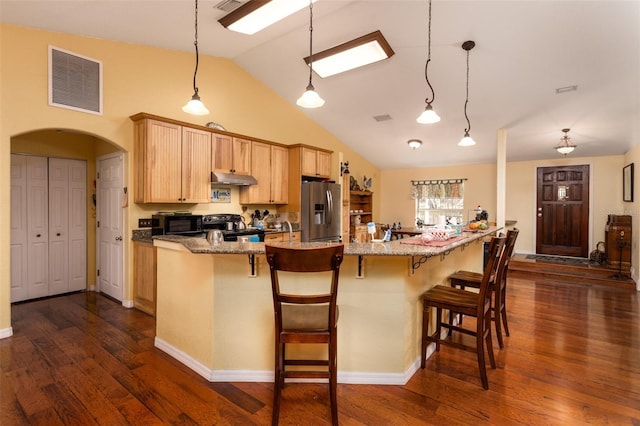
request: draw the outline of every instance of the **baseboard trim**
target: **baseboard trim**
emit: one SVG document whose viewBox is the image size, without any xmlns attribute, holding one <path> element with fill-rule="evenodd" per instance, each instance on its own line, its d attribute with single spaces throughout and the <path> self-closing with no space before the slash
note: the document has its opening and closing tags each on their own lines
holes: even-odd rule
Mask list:
<svg viewBox="0 0 640 426">
<path fill-rule="evenodd" d="M 272 370 L 212 370 L 197 360 L 163 340 L 157 337 L 154 340 L 154 346 L 171 356 L 210 382 L 274 382 L 274 374 Z M 338 383 L 345 384 L 399 385 L 405 385 L 420 367 L 420 361 L 419 356 L 404 373 L 346 372 L 338 372 Z M 326 379 L 301 379 L 292 381 L 298 382 L 327 383 Z M 435 344 L 431 343 L 427 349 L 427 360 L 435 351 Z"/>
<path fill-rule="evenodd" d="M 12 327 L 7 327 L 9 328 L 0 329 L 0 339 L 2 339 L 10 337 L 14 334 L 13 333 Z"/>
<path fill-rule="evenodd" d="M 133 308 L 135 305 L 133 300 L 123 300 L 122 303 L 123 306 L 127 308 Z"/>
<path fill-rule="evenodd" d="M 156 336 L 154 340 L 154 346 L 171 356 L 209 381 L 212 381 L 213 371 L 197 360 L 163 340 Z"/>
</svg>

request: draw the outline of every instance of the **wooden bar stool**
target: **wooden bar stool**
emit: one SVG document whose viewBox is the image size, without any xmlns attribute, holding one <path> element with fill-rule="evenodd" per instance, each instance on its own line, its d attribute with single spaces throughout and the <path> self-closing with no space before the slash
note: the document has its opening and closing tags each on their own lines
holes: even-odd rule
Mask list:
<svg viewBox="0 0 640 426">
<path fill-rule="evenodd" d="M 275 319 L 275 370 L 272 424 L 278 423 L 281 394 L 286 378 L 327 378 L 329 383 L 332 425 L 338 425 L 337 392 L 337 329 L 338 313 L 337 298 L 339 271 L 343 258 L 344 245 L 325 246 L 317 248 L 297 248 L 266 245 L 265 249 L 267 261 L 270 267 Z M 326 344 L 328 348 L 328 359 L 288 359 L 285 354 L 286 344 Z M 321 272 L 330 272 L 331 279 L 326 292 L 310 294 L 304 290 L 309 288 L 308 277 Z M 309 274 L 298 280 L 291 276 L 283 277 L 282 282 L 287 281 L 286 291 L 281 291 L 281 283 L 279 271 Z M 288 366 L 295 366 L 294 370 L 287 369 Z"/>
<path fill-rule="evenodd" d="M 506 336 L 509 336 L 509 332 L 506 309 L 506 294 L 507 276 L 509 263 L 512 256 L 519 230 L 517 228 L 507 231 L 505 246 L 500 257 L 495 277 L 492 277 L 490 284 L 494 299 L 492 308 L 493 314 L 492 318 L 495 324 L 495 329 L 500 349 L 504 348 L 504 344 L 502 332 L 503 326 Z M 461 270 L 449 276 L 451 286 L 460 288 L 464 290 L 466 287 L 479 288 L 481 282 L 483 277 L 483 273 Z M 462 316 L 459 320 L 462 321 Z"/>
<path fill-rule="evenodd" d="M 426 292 L 422 295 L 423 307 L 423 314 L 421 360 L 421 368 L 425 368 L 427 347 L 430 342 L 436 342 L 436 351 L 440 351 L 440 344 L 447 344 L 464 350 L 475 350 L 477 357 L 483 389 L 488 389 L 488 383 L 485 358 L 485 345 L 491 366 L 495 369 L 496 365 L 493 351 L 491 331 L 491 304 L 490 277 L 495 274 L 499 258 L 505 243 L 505 237 L 492 237 L 489 248 L 489 257 L 478 293 L 467 291 L 449 286 L 437 285 Z M 442 310 L 447 310 L 455 314 L 460 314 L 476 318 L 476 330 L 471 330 L 442 321 Z M 462 343 L 451 340 L 451 331 L 455 331 L 476 337 L 475 347 L 466 346 Z M 429 334 L 429 323 L 430 311 L 431 307 L 436 308 L 436 326 L 433 334 Z M 441 328 L 449 329 L 448 338 L 442 338 Z"/>
</svg>

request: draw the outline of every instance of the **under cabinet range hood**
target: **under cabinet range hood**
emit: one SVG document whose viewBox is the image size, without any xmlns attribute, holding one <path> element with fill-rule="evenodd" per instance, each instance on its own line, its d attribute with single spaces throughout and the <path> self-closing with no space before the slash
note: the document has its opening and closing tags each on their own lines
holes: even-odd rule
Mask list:
<svg viewBox="0 0 640 426">
<path fill-rule="evenodd" d="M 257 180 L 253 176 L 247 175 L 243 175 L 230 173 L 212 172 L 211 177 L 211 183 L 224 184 L 230 185 L 245 186 L 253 185 L 257 184 Z"/>
</svg>

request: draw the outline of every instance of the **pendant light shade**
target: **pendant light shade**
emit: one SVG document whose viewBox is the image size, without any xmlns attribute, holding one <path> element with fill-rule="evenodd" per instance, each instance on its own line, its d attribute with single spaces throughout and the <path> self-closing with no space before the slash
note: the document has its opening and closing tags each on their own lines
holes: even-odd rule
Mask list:
<svg viewBox="0 0 640 426">
<path fill-rule="evenodd" d="M 319 95 L 315 90 L 312 84 L 310 83 L 301 97 L 295 102 L 300 106 L 306 108 L 314 108 L 321 107 L 325 102 Z"/>
<path fill-rule="evenodd" d="M 191 100 L 182 108 L 184 112 L 195 115 L 206 115 L 210 113 L 210 112 L 206 107 L 201 101 L 198 95 L 196 90 Z"/>
<path fill-rule="evenodd" d="M 570 131 L 569 127 L 561 130 L 565 133 L 560 139 L 560 143 L 554 148 L 561 154 L 566 155 L 572 152 L 576 147 L 576 145 L 570 143 L 571 139 L 568 135 L 569 130 Z"/>
<path fill-rule="evenodd" d="M 426 105 L 425 109 L 416 120 L 419 124 L 432 124 L 440 121 L 440 117 L 433 109 L 432 104 L 435 98 L 435 92 L 428 78 L 428 66 L 431 60 L 430 56 L 431 50 L 431 0 L 428 0 L 428 51 L 427 60 L 425 66 L 425 79 L 431 93 L 431 97 L 427 97 L 425 100 Z"/>
<path fill-rule="evenodd" d="M 467 114 L 467 108 L 469 97 L 469 51 L 475 47 L 475 41 L 466 41 L 462 44 L 462 48 L 466 51 L 466 98 L 464 106 L 464 113 L 467 123 L 467 128 L 465 128 L 465 132 L 464 136 L 458 144 L 458 146 L 465 147 L 472 146 L 476 144 L 476 143 L 470 135 L 471 126 L 470 121 Z"/>
<path fill-rule="evenodd" d="M 428 104 L 425 109 L 416 120 L 419 124 L 433 124 L 439 122 L 440 118 L 438 114 L 433 110 L 432 105 Z"/>
<path fill-rule="evenodd" d="M 198 88 L 196 82 L 197 73 L 198 69 L 199 58 L 198 45 L 198 0 L 195 0 L 195 39 L 194 44 L 195 48 L 196 56 L 195 68 L 193 78 L 193 85 L 194 93 L 191 99 L 182 109 L 184 112 L 195 115 L 206 115 L 210 113 L 209 111 L 201 101 L 198 92 Z"/>
<path fill-rule="evenodd" d="M 473 139 L 469 134 L 468 132 L 465 132 L 465 134 L 458 144 L 458 146 L 465 147 L 472 146 L 476 144 L 476 143 Z"/>
<path fill-rule="evenodd" d="M 309 66 L 309 81 L 305 91 L 301 97 L 295 102 L 300 106 L 306 108 L 314 108 L 321 107 L 325 102 L 316 91 L 312 83 L 313 65 L 312 37 L 313 31 L 313 4 L 311 0 L 309 2 L 309 14 L 310 18 L 309 33 L 309 59 L 310 57 Z"/>
</svg>

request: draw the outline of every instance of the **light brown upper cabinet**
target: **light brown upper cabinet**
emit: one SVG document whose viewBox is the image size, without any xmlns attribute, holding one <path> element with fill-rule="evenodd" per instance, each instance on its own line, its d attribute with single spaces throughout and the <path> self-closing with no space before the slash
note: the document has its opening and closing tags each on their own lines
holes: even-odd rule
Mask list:
<svg viewBox="0 0 640 426">
<path fill-rule="evenodd" d="M 246 139 L 219 134 L 214 133 L 212 141 L 212 158 L 213 172 L 232 173 L 243 175 L 251 175 L 251 141 Z"/>
<path fill-rule="evenodd" d="M 288 179 L 289 153 L 286 147 L 253 141 L 251 145 L 251 174 L 259 183 L 246 187 L 241 187 L 240 192 L 240 203 L 245 204 L 288 204 Z"/>
<path fill-rule="evenodd" d="M 134 115 L 134 140 L 135 176 L 134 201 L 140 203 L 206 203 L 210 201 L 211 141 L 211 132 L 182 126 L 178 124 L 147 118 L 136 119 Z"/>
<path fill-rule="evenodd" d="M 321 178 L 330 178 L 331 158 L 331 153 L 306 147 L 301 147 L 301 167 L 302 175 Z"/>
</svg>

